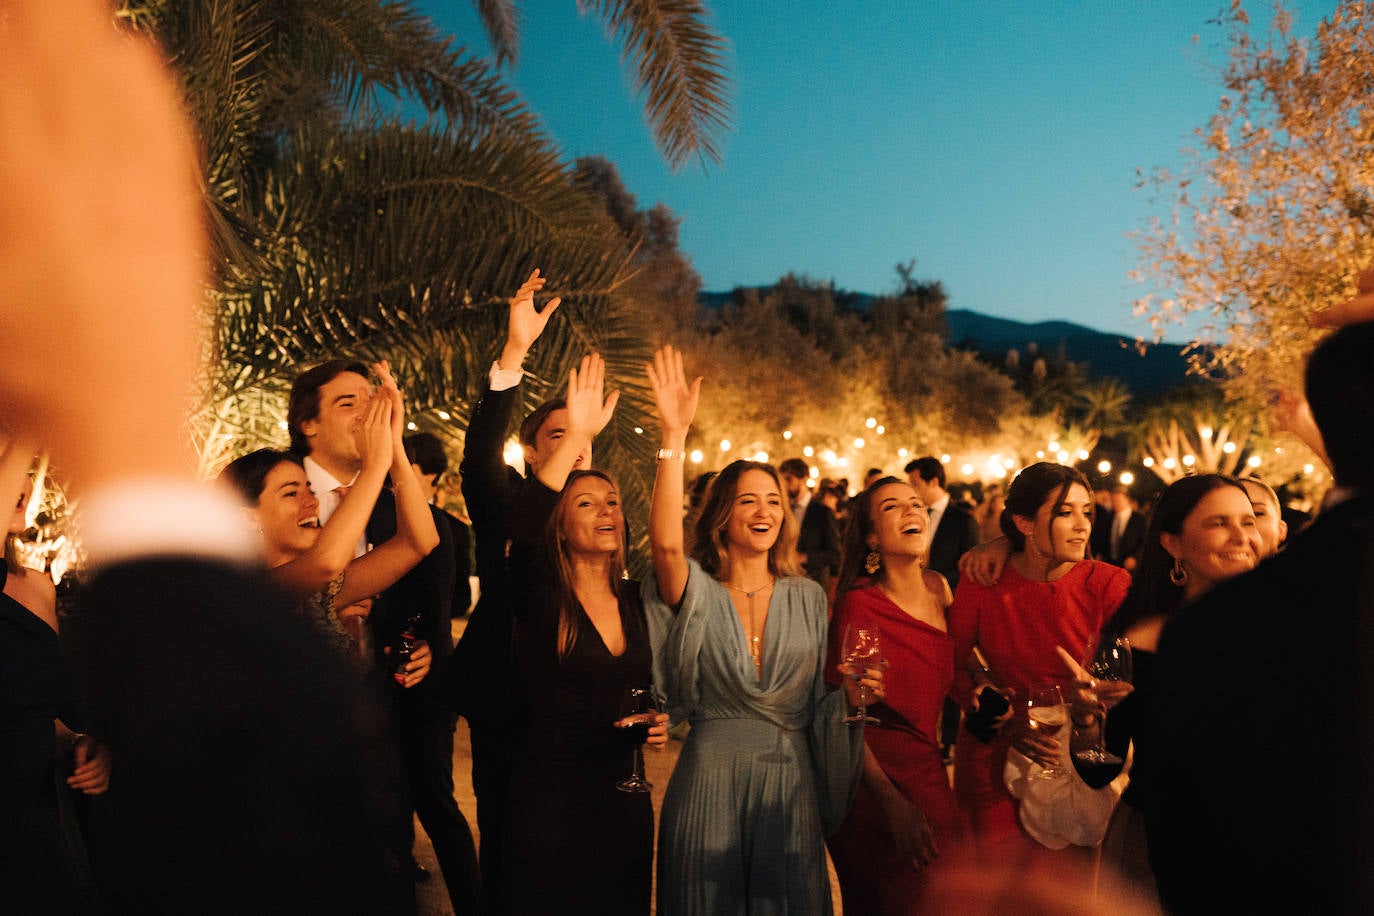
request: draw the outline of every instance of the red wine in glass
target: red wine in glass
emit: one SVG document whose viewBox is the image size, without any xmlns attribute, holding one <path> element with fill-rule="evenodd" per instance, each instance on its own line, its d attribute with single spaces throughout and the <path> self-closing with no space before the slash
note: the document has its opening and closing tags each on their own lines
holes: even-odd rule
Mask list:
<svg viewBox="0 0 1374 916">
<path fill-rule="evenodd" d="M 650 792 L 652 785 L 645 779 L 642 746 L 647 740 L 649 729 L 656 716 L 656 704 L 652 691 L 646 687 L 631 686 L 626 688 L 621 701 L 621 717 L 614 724 L 633 745 L 634 762 L 631 774 L 617 783 L 617 788 L 622 791 L 634 793 Z"/>
</svg>

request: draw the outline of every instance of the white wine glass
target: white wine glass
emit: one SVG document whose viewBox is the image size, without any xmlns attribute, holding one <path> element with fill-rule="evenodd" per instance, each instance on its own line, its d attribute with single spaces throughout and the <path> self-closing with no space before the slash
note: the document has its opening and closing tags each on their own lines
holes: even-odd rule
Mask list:
<svg viewBox="0 0 1374 916">
<path fill-rule="evenodd" d="M 1062 740 L 1059 736 L 1067 722 L 1067 712 L 1059 685 L 1048 684 L 1034 687 L 1030 692 L 1027 703 L 1027 714 L 1029 726 L 1033 733 Z M 1040 778 L 1057 778 L 1064 773 L 1055 763 L 1048 766 L 1042 766 L 1036 776 Z"/>
<path fill-rule="evenodd" d="M 846 627 L 843 645 L 843 660 L 855 681 L 860 682 L 869 668 L 884 667 L 879 632 L 874 628 L 858 626 Z M 880 721 L 867 713 L 867 705 L 872 701 L 871 688 L 859 683 L 859 700 L 855 713 L 844 718 L 845 725 L 867 724 L 877 725 Z"/>
<path fill-rule="evenodd" d="M 1091 678 L 1090 687 L 1101 681 L 1131 682 L 1133 674 L 1133 667 L 1130 641 L 1123 635 L 1102 639 L 1086 669 Z M 1123 762 L 1121 758 L 1106 749 L 1105 740 L 1107 715 L 1105 711 L 1100 714 L 1096 739 L 1092 745 L 1074 753 L 1075 762 L 1087 780 L 1094 768 L 1102 769 L 1119 767 Z M 1096 693 L 1088 692 L 1089 699 L 1096 700 Z"/>
<path fill-rule="evenodd" d="M 617 788 L 623 792 L 640 793 L 650 792 L 652 786 L 645 777 L 642 746 L 647 740 L 649 730 L 657 714 L 655 697 L 651 688 L 640 686 L 628 686 L 623 693 L 620 706 L 621 718 L 614 723 L 633 747 L 633 765 L 631 774 L 617 783 Z"/>
</svg>

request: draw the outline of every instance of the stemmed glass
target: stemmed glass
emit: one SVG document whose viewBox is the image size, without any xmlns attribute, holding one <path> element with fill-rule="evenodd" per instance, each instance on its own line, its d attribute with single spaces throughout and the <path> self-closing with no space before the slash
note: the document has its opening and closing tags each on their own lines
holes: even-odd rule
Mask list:
<svg viewBox="0 0 1374 916">
<path fill-rule="evenodd" d="M 622 791 L 634 793 L 650 792 L 652 785 L 645 779 L 642 746 L 647 740 L 649 729 L 657 713 L 655 696 L 650 688 L 639 686 L 628 686 L 623 693 L 620 706 L 621 718 L 614 723 L 633 745 L 634 762 L 631 775 L 617 782 L 617 788 Z"/>
<path fill-rule="evenodd" d="M 865 627 L 846 627 L 843 645 L 843 660 L 852 672 L 851 676 L 858 682 L 864 677 L 867 669 L 874 667 L 885 667 L 886 663 L 882 656 L 879 633 L 876 629 Z M 854 714 L 846 716 L 843 721 L 848 725 L 866 724 L 877 725 L 881 721 L 867 713 L 867 705 L 872 701 L 871 688 L 859 683 L 859 702 Z"/>
<path fill-rule="evenodd" d="M 1095 681 L 1117 681 L 1130 682 L 1133 674 L 1131 646 L 1128 639 L 1123 635 L 1101 641 L 1086 670 Z M 1097 738 L 1093 745 L 1073 753 L 1075 761 L 1087 767 L 1117 767 L 1123 762 L 1120 757 L 1108 751 L 1105 746 L 1106 710 L 1100 714 Z M 1095 693 L 1090 692 L 1086 695 L 1092 700 L 1096 700 Z"/>
<path fill-rule="evenodd" d="M 1027 703 L 1027 712 L 1030 729 L 1035 733 L 1053 737 L 1060 733 L 1067 721 L 1067 715 L 1060 687 L 1051 684 L 1034 687 L 1031 691 Z M 1040 778 L 1055 778 L 1062 775 L 1062 770 L 1055 764 L 1042 767 L 1036 775 Z"/>
</svg>

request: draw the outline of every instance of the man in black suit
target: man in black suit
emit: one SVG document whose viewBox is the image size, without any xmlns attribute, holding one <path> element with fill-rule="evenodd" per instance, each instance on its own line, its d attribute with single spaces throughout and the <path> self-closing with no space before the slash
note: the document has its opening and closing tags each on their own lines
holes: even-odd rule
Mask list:
<svg viewBox="0 0 1374 916">
<path fill-rule="evenodd" d="M 422 432 L 405 437 L 405 449 L 413 471 L 430 504 L 436 508 L 449 525 L 453 538 L 455 566 L 454 589 L 451 606 L 453 618 L 467 616 L 472 600 L 471 577 L 471 528 L 462 520 L 438 505 L 439 481 L 448 470 L 448 456 L 440 439 L 432 433 Z M 441 516 L 435 515 L 437 523 Z"/>
<path fill-rule="evenodd" d="M 533 299 L 546 282 L 535 270 L 510 301 L 507 336 L 498 359 L 491 368 L 487 387 L 471 413 L 460 470 L 464 497 L 473 526 L 479 598 L 456 649 L 441 689 L 445 701 L 468 721 L 473 760 L 472 775 L 481 841 L 482 913 L 499 913 L 503 896 L 503 833 L 509 786 L 528 713 L 520 693 L 511 646 L 514 621 L 507 578 L 506 551 L 515 522 L 511 512 L 527 479 L 505 463 L 504 442 L 520 393 L 524 359 L 561 302 L 555 297 L 539 311 Z M 555 448 L 565 429 L 566 409 L 561 398 L 538 406 L 519 426 L 519 439 L 528 471 L 533 474 Z M 591 448 L 577 458 L 576 468 L 590 468 Z"/>
<path fill-rule="evenodd" d="M 834 514 L 828 506 L 813 498 L 806 484 L 810 470 L 803 459 L 791 458 L 782 462 L 778 468 L 788 495 L 791 510 L 800 527 L 797 549 L 802 558 L 806 574 L 828 591 L 838 567 L 841 556 L 840 536 Z"/>
<path fill-rule="evenodd" d="M 978 545 L 980 538 L 978 523 L 967 509 L 952 500 L 946 489 L 946 477 L 943 464 L 935 457 L 927 456 L 910 461 L 905 468 L 908 480 L 926 506 L 934 529 L 927 567 L 942 574 L 952 589 L 957 587 L 959 576 L 959 558 L 968 550 Z"/>
<path fill-rule="evenodd" d="M 1144 545 L 1148 526 L 1146 518 L 1136 511 L 1126 486 L 1118 483 L 1111 491 L 1112 510 L 1100 540 L 1103 551 L 1098 558 L 1133 572 L 1136 567 L 1139 554 Z"/>
<path fill-rule="evenodd" d="M 194 389 L 202 346 L 199 317 L 208 263 L 203 201 L 190 125 L 178 102 L 176 83 L 148 43 L 112 28 L 109 5 L 99 0 L 10 0 L 0 21 L 0 253 L 0 418 L 7 432 L 42 440 L 78 505 L 87 563 L 81 601 L 97 652 L 89 660 L 90 727 L 112 748 L 114 764 L 97 861 L 110 913 L 388 912 L 386 861 L 378 839 L 390 780 L 379 715 L 350 672 L 267 578 L 235 500 L 195 478 L 184 426 L 186 393 Z M 111 150 L 122 158 L 119 181 L 108 180 Z"/>
<path fill-rule="evenodd" d="M 431 839 L 455 913 L 473 912 L 479 893 L 475 845 L 468 825 L 453 797 L 452 767 L 454 716 L 437 702 L 438 677 L 411 678 L 399 683 L 387 676 L 382 683 L 391 709 L 404 772 L 403 793 L 408 802 L 405 816 L 398 821 L 395 846 L 403 867 L 417 878 L 426 877 L 412 859 L 413 823 L 408 812 L 413 809 Z M 362 464 L 353 429 L 372 394 L 365 365 L 339 358 L 303 372 L 293 384 L 288 405 L 288 426 L 293 450 L 301 455 L 310 485 L 320 503 L 319 518 L 325 524 L 347 493 Z M 388 655 L 406 629 L 419 637 L 409 665 L 443 666 L 451 652 L 451 602 L 455 588 L 456 564 L 452 531 L 441 514 L 431 506 L 440 543 L 418 565 L 375 599 L 367 625 L 376 669 L 386 674 L 392 665 Z M 396 534 L 396 508 L 390 491 L 383 490 L 374 508 L 363 540 L 355 550 L 360 555 L 370 543 L 381 543 Z"/>
<path fill-rule="evenodd" d="M 952 499 L 946 489 L 946 477 L 943 463 L 932 455 L 911 460 L 904 468 L 909 482 L 929 511 L 933 532 L 927 566 L 945 577 L 952 591 L 959 581 L 959 558 L 966 552 L 979 544 L 981 537 L 979 524 L 970 512 Z M 958 703 L 947 697 L 943 704 L 940 730 L 942 750 L 947 761 L 950 757 L 957 735 L 961 712 Z M 957 660 L 957 664 L 965 664 L 968 660 Z"/>
<path fill-rule="evenodd" d="M 1337 485 L 1313 523 L 1255 569 L 1221 585 L 1175 615 L 1162 634 L 1155 747 L 1141 749 L 1137 763 L 1146 766 L 1153 803 L 1147 823 L 1151 858 L 1165 910 L 1178 913 L 1231 912 L 1369 912 L 1374 904 L 1374 879 L 1367 865 L 1374 848 L 1374 795 L 1367 774 L 1373 742 L 1368 722 L 1374 687 L 1374 435 L 1374 376 L 1368 357 L 1374 350 L 1374 322 L 1342 327 L 1318 346 L 1308 362 L 1305 387 L 1313 418 Z"/>
</svg>

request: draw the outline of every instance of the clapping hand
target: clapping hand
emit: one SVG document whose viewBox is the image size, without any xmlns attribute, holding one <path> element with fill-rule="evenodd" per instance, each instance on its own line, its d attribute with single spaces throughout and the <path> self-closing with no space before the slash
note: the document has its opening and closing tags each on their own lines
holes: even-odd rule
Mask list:
<svg viewBox="0 0 1374 916">
<path fill-rule="evenodd" d="M 374 395 L 374 400 L 379 398 L 387 400 L 391 406 L 391 426 L 395 442 L 399 445 L 403 440 L 405 433 L 405 420 L 404 401 L 387 361 L 384 360 L 373 364 L 372 368 L 379 381 L 379 386 Z"/>
<path fill-rule="evenodd" d="M 375 396 L 368 401 L 363 414 L 359 419 L 354 431 L 359 454 L 365 466 L 385 468 L 391 466 L 394 447 L 393 408 L 391 400 L 387 397 Z"/>
</svg>

